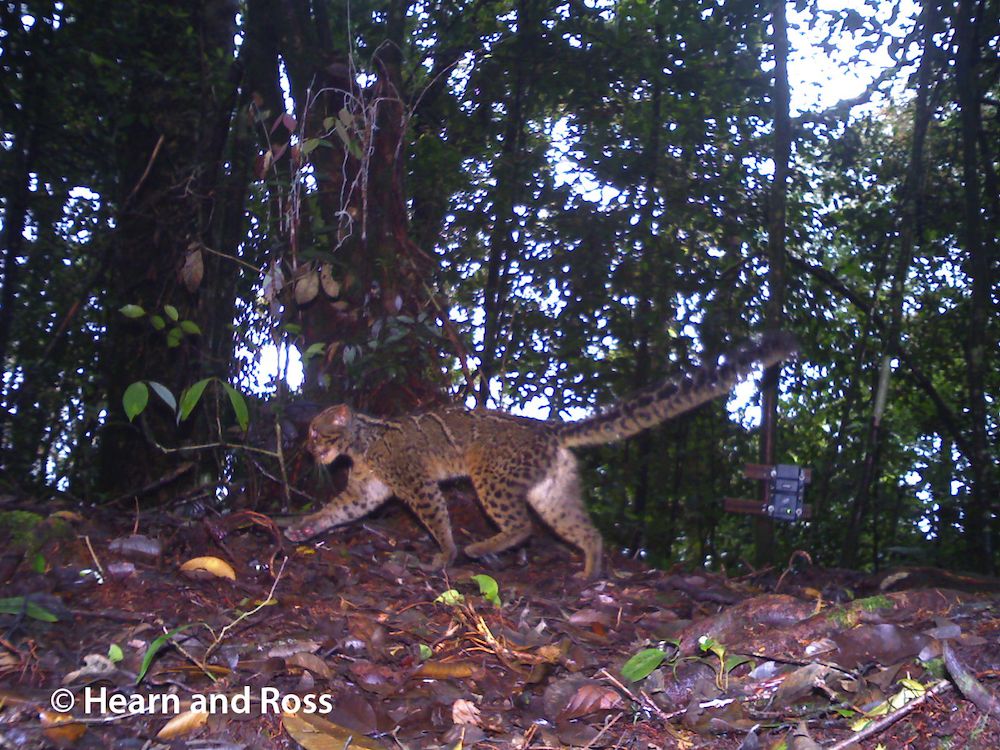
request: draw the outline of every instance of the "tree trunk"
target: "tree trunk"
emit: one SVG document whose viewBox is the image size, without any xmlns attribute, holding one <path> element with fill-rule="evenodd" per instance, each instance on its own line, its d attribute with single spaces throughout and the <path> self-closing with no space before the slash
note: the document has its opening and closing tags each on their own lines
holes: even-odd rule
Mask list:
<svg viewBox="0 0 1000 750">
<path fill-rule="evenodd" d="M 351 401 L 357 408 L 376 414 L 400 413 L 441 401 L 443 381 L 439 342 L 429 339 L 413 321 L 435 317 L 430 281 L 435 261 L 410 240 L 403 176 L 406 112 L 401 70 L 408 2 L 393 0 L 388 4 L 382 44 L 378 44 L 370 73 L 375 82 L 363 90 L 356 82 L 353 50 L 331 49 L 330 25 L 346 18 L 329 19 L 320 7 L 284 0 L 275 10 L 288 30 L 281 43 L 301 134 L 308 140 L 324 139 L 327 145 L 306 155 L 313 167 L 316 190 L 307 194 L 294 148 L 276 160 L 282 183 L 271 190 L 274 212 L 283 222 L 274 239 L 287 248 L 273 260 L 289 274 L 329 273 L 332 281 L 311 298 L 283 299 L 289 312 L 284 322 L 301 324 L 303 349 L 320 346 L 323 353 L 307 362 L 305 392 L 313 401 Z M 405 336 L 394 342 L 387 342 L 387 334 L 405 329 Z M 338 130 L 331 124 L 339 118 L 349 123 Z M 316 231 L 321 221 L 327 234 Z"/>
<path fill-rule="evenodd" d="M 217 207 L 214 194 L 233 102 L 233 85 L 225 83 L 225 71 L 209 64 L 232 58 L 236 4 L 221 0 L 180 6 L 150 6 L 140 2 L 115 8 L 124 23 L 133 24 L 133 46 L 120 51 L 132 76 L 127 108 L 132 119 L 123 136 L 118 165 L 118 219 L 112 245 L 104 308 L 107 316 L 101 363 L 107 397 L 108 417 L 100 436 L 100 489 L 115 495 L 144 485 L 166 473 L 173 460 L 155 449 L 146 436 L 168 445 L 179 442 L 172 415 L 151 402 L 141 418 L 147 433 L 127 421 L 122 409 L 122 395 L 131 382 L 150 379 L 160 382 L 177 394 L 200 378 L 210 375 L 227 378 L 231 343 L 217 335 L 232 321 L 233 299 L 206 303 L 202 296 L 218 297 L 220 290 L 231 289 L 236 266 L 205 264 L 213 275 L 192 292 L 178 282 L 178 272 L 190 248 L 209 243 L 210 218 Z M 178 347 L 170 347 L 165 332 L 153 329 L 147 318 L 128 320 L 118 311 L 125 304 L 141 305 L 149 314 L 163 314 L 164 305 L 173 305 L 184 319 L 191 319 L 209 335 L 181 337 Z M 214 439 L 208 419 L 194 419 L 184 424 L 180 436 L 202 442 Z M 166 78 L 161 71 L 170 70 L 173 78 Z"/>
<path fill-rule="evenodd" d="M 789 44 L 785 0 L 774 0 L 771 16 L 775 65 L 773 75 L 772 97 L 774 128 L 773 145 L 774 173 L 768 199 L 768 237 L 767 248 L 768 270 L 768 298 L 764 314 L 767 329 L 776 330 L 783 328 L 786 288 L 786 218 L 788 181 L 790 170 L 792 143 L 792 129 L 790 113 L 790 88 L 788 76 Z M 773 464 L 775 460 L 775 439 L 778 408 L 778 384 L 782 365 L 775 365 L 765 371 L 761 386 L 762 435 L 759 457 L 762 464 Z M 757 516 L 754 525 L 755 549 L 755 564 L 762 566 L 773 562 L 774 542 L 773 520 Z M 768 504 L 770 495 L 768 482 L 762 482 L 762 502 Z"/>
<path fill-rule="evenodd" d="M 972 484 L 966 511 L 966 541 L 969 565 L 980 571 L 992 573 L 995 567 L 992 546 L 993 526 L 991 504 L 995 499 L 993 462 L 989 452 L 988 407 L 985 389 L 985 375 L 990 365 L 987 319 L 991 308 L 992 270 L 993 259 L 981 239 L 981 196 L 977 146 L 981 122 L 980 98 L 977 73 L 978 55 L 974 14 L 976 5 L 972 0 L 959 0 L 956 21 L 957 58 L 955 67 L 960 121 L 964 199 L 963 231 L 966 256 L 966 271 L 972 282 L 966 352 L 966 365 L 971 426 L 971 457 Z"/>
</svg>

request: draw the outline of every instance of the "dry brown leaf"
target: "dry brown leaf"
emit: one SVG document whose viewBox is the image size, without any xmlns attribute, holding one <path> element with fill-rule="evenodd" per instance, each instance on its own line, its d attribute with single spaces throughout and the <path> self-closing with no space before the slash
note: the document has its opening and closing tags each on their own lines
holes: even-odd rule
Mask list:
<svg viewBox="0 0 1000 750">
<path fill-rule="evenodd" d="M 334 299 L 339 296 L 341 286 L 339 282 L 333 278 L 331 264 L 327 263 L 323 263 L 320 268 L 320 280 L 321 286 L 325 294 Z"/>
<path fill-rule="evenodd" d="M 200 287 L 204 274 L 204 263 L 201 247 L 196 243 L 192 243 L 188 246 L 188 250 L 178 274 L 180 280 L 189 292 L 193 293 Z"/>
<path fill-rule="evenodd" d="M 293 279 L 293 285 L 295 302 L 299 305 L 304 305 L 312 301 L 318 294 L 320 286 L 320 280 L 318 275 L 312 265 L 307 265 L 299 268 L 296 272 Z"/>
<path fill-rule="evenodd" d="M 62 684 L 66 685 L 79 681 L 91 682 L 99 679 L 112 678 L 117 672 L 117 668 L 107 656 L 100 654 L 87 654 L 83 656 L 84 666 L 80 669 L 72 671 L 63 678 Z"/>
<path fill-rule="evenodd" d="M 471 662 L 465 661 L 443 662 L 429 661 L 423 663 L 416 671 L 413 676 L 425 679 L 440 679 L 465 678 L 473 676 L 477 669 L 477 665 Z"/>
<path fill-rule="evenodd" d="M 332 672 L 329 666 L 321 658 L 314 654 L 304 651 L 300 651 L 285 659 L 287 665 L 297 666 L 307 670 L 318 676 L 328 679 L 332 676 Z"/>
<path fill-rule="evenodd" d="M 157 734 L 156 738 L 162 740 L 172 740 L 190 734 L 206 724 L 208 717 L 208 712 L 189 710 L 173 717 L 165 724 Z"/>
<path fill-rule="evenodd" d="M 480 711 L 478 707 L 470 701 L 463 699 L 456 699 L 452 705 L 452 720 L 455 725 L 465 725 L 480 726 Z"/>
<path fill-rule="evenodd" d="M 306 750 L 343 750 L 347 747 L 368 750 L 386 750 L 386 746 L 369 738 L 351 731 L 344 727 L 321 718 L 313 714 L 297 714 L 285 712 L 283 716 L 283 725 L 287 733 Z"/>
<path fill-rule="evenodd" d="M 220 558 L 209 556 L 202 557 L 192 558 L 181 565 L 180 571 L 192 577 L 214 576 L 236 581 L 236 573 L 230 564 Z"/>
<path fill-rule="evenodd" d="M 567 720 L 581 717 L 597 711 L 612 709 L 621 705 L 622 701 L 620 694 L 613 689 L 596 683 L 588 682 L 580 687 L 569 700 L 559 715 L 559 720 Z"/>
<path fill-rule="evenodd" d="M 39 720 L 43 727 L 43 734 L 50 742 L 59 747 L 67 747 L 77 744 L 86 732 L 86 725 L 75 721 L 71 715 L 42 709 L 39 713 Z"/>
</svg>

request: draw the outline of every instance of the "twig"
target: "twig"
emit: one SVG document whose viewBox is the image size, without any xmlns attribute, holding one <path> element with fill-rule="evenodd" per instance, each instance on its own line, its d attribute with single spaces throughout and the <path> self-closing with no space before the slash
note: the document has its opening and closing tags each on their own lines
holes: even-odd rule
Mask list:
<svg viewBox="0 0 1000 750">
<path fill-rule="evenodd" d="M 89 552 L 96 567 L 102 579 L 105 577 L 104 571 L 89 538 L 89 535 L 84 535 L 84 539 Z"/>
<path fill-rule="evenodd" d="M 669 718 L 664 712 L 644 691 L 640 691 L 640 696 L 638 697 L 627 687 L 605 669 L 601 669 L 600 673 L 614 685 L 630 697 L 634 702 L 644 706 L 662 720 L 667 722 Z"/>
<path fill-rule="evenodd" d="M 871 723 L 865 729 L 846 738 L 829 747 L 827 750 L 846 750 L 846 748 L 855 746 L 862 741 L 882 731 L 910 713 L 925 702 L 931 697 L 942 694 L 953 688 L 953 684 L 946 681 L 941 681 L 921 696 L 909 702 L 898 710 Z"/>
<path fill-rule="evenodd" d="M 288 559 L 286 556 L 283 560 L 266 598 L 255 607 L 247 611 L 242 613 L 234 620 L 225 626 L 206 651 L 204 658 L 206 661 L 216 648 L 220 645 L 227 635 L 229 631 L 242 621 L 255 614 L 266 606 L 270 606 L 274 599 L 273 595 L 282 577 L 284 569 Z"/>
<path fill-rule="evenodd" d="M 792 564 L 797 557 L 804 557 L 811 566 L 812 562 L 812 559 L 806 551 L 800 550 L 796 550 L 791 555 L 785 569 L 780 576 L 773 589 L 776 594 L 779 589 L 785 577 L 792 570 Z"/>
<path fill-rule="evenodd" d="M 137 193 L 149 175 L 153 165 L 165 141 L 165 136 L 161 134 L 154 148 L 143 173 L 137 182 L 135 186 L 126 199 L 125 203 L 128 204 Z"/>
<path fill-rule="evenodd" d="M 621 719 L 624 713 L 620 712 L 613 717 L 607 717 L 611 720 L 606 720 L 604 725 L 600 731 L 584 746 L 583 746 L 585 750 L 594 746 L 595 743 L 613 726 Z"/>
</svg>

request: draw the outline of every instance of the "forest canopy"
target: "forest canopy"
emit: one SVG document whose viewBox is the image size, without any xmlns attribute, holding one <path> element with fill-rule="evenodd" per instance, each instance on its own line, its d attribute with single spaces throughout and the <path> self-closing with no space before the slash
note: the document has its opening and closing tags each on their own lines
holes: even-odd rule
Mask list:
<svg viewBox="0 0 1000 750">
<path fill-rule="evenodd" d="M 401 414 L 455 401 L 572 420 L 771 328 L 794 332 L 801 351 L 758 401 L 731 407 L 720 401 L 627 442 L 583 453 L 591 512 L 611 545 L 655 562 L 734 567 L 753 557 L 752 520 L 723 511 L 723 498 L 755 492 L 741 470 L 762 455 L 754 412 L 778 415 L 772 461 L 812 468 L 811 520 L 778 529 L 773 556 L 804 547 L 821 563 L 871 567 L 914 561 L 991 571 L 997 563 L 998 432 L 1000 48 L 998 5 L 990 2 L 793 2 L 610 0 L 352 0 L 210 0 L 160 4 L 139 0 L 0 3 L 0 253 L 0 492 L 40 498 L 55 493 L 87 504 L 135 496 L 148 503 L 200 497 L 225 507 L 238 495 L 265 512 L 301 508 L 315 487 L 297 459 L 303 415 L 343 400 L 372 415 Z M 863 71 L 871 83 L 858 97 L 794 110 L 789 61 Z M 302 388 L 290 389 L 285 378 L 293 351 L 305 363 Z M 261 365 L 265 352 L 279 352 L 278 367 Z"/>
</svg>

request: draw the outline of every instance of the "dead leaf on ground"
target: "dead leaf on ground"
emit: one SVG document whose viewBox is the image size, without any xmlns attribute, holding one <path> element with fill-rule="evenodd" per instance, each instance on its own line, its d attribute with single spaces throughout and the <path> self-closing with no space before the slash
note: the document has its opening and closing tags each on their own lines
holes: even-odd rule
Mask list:
<svg viewBox="0 0 1000 750">
<path fill-rule="evenodd" d="M 180 571 L 193 578 L 217 577 L 236 581 L 236 572 L 231 565 L 222 559 L 211 556 L 204 556 L 191 559 L 181 565 Z"/>
<path fill-rule="evenodd" d="M 204 711 L 189 710 L 175 716 L 168 721 L 156 735 L 157 739 L 164 740 L 173 740 L 191 734 L 206 725 L 208 718 L 208 713 Z"/>
<path fill-rule="evenodd" d="M 287 733 L 306 750 L 343 750 L 348 747 L 366 750 L 387 750 L 388 746 L 364 736 L 312 714 L 299 714 L 283 713 L 283 725 Z"/>
</svg>

